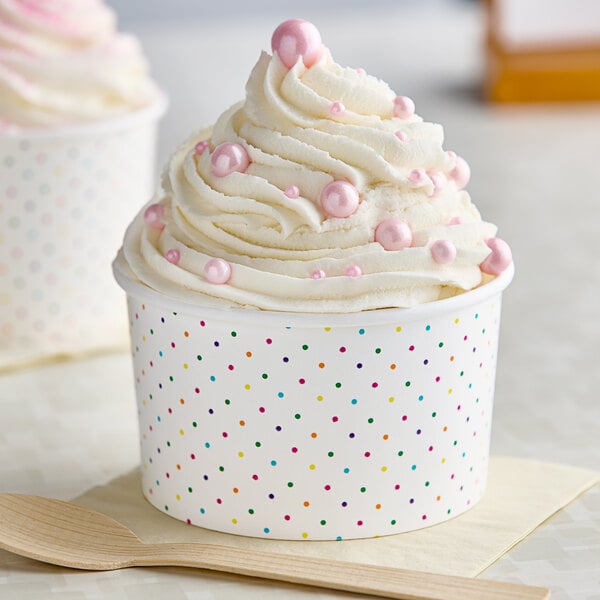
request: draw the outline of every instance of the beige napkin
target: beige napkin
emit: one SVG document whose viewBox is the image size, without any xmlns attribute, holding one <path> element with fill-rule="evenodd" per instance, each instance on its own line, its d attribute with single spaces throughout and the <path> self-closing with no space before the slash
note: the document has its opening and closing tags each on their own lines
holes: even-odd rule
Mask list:
<svg viewBox="0 0 600 600">
<path fill-rule="evenodd" d="M 258 539 L 214 532 L 186 524 L 164 514 L 150 505 L 142 496 L 139 472 L 135 470 L 87 492 L 74 501 L 110 515 L 128 526 L 145 542 L 195 542 L 221 544 L 273 552 L 308 555 L 328 559 L 335 559 L 408 569 L 466 576 L 476 576 L 547 519 L 600 480 L 598 472 L 565 465 L 504 457 L 492 457 L 487 491 L 480 503 L 465 513 L 447 522 L 417 531 L 373 539 L 323 542 L 315 541 L 283 541 Z"/>
</svg>

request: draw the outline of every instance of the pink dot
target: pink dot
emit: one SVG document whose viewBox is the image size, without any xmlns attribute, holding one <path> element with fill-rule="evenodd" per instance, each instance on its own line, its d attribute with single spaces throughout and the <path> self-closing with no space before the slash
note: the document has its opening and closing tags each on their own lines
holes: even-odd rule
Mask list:
<svg viewBox="0 0 600 600">
<path fill-rule="evenodd" d="M 427 518 L 428 517 L 424 514 L 423 516 L 422 514 L 422 520 L 426 520 Z"/>
<path fill-rule="evenodd" d="M 201 155 L 208 149 L 209 149 L 209 142 L 206 140 L 202 140 L 197 143 L 194 147 L 194 152 L 196 156 L 200 156 Z"/>
<path fill-rule="evenodd" d="M 378 382 L 373 382 L 371 385 L 372 388 L 377 388 L 378 386 Z"/>
<path fill-rule="evenodd" d="M 366 74 L 366 70 L 364 68 L 360 67 L 356 67 L 355 70 L 359 75 L 364 75 Z"/>
<path fill-rule="evenodd" d="M 230 364 L 229 363 L 228 368 L 231 371 L 235 370 L 234 369 L 234 365 Z"/>
<path fill-rule="evenodd" d="M 304 378 L 301 378 L 297 381 L 299 381 L 299 383 L 303 385 L 306 382 Z"/>
<path fill-rule="evenodd" d="M 330 491 L 331 489 L 331 485 L 327 484 L 324 486 L 324 490 L 326 491 Z"/>
<path fill-rule="evenodd" d="M 286 521 L 290 521 L 291 517 L 290 515 L 285 515 L 284 518 Z"/>
<path fill-rule="evenodd" d="M 154 203 L 147 207 L 144 212 L 143 219 L 146 225 L 154 229 L 158 230 L 162 230 L 165 225 L 163 221 L 164 214 L 165 208 L 162 204 L 158 203 Z"/>
<path fill-rule="evenodd" d="M 457 253 L 456 246 L 449 240 L 436 240 L 431 244 L 430 249 L 431 256 L 435 263 L 440 264 L 450 264 L 456 259 Z"/>
<path fill-rule="evenodd" d="M 335 101 L 330 104 L 328 108 L 328 114 L 333 117 L 339 117 L 344 115 L 346 111 L 345 105 L 339 101 Z"/>
<path fill-rule="evenodd" d="M 230 264 L 222 258 L 213 258 L 208 260 L 204 266 L 203 271 L 207 282 L 218 285 L 227 283 L 230 279 L 232 270 Z"/>
<path fill-rule="evenodd" d="M 179 262 L 181 258 L 180 252 L 178 249 L 172 248 L 165 253 L 165 257 L 168 262 L 172 264 L 177 265 Z"/>
<path fill-rule="evenodd" d="M 357 265 L 354 264 L 347 267 L 345 273 L 348 277 L 355 278 L 361 277 L 362 273 L 362 269 Z"/>
<path fill-rule="evenodd" d="M 410 172 L 408 180 L 414 185 L 420 186 L 426 182 L 428 178 L 424 170 L 422 169 L 414 169 Z"/>
<path fill-rule="evenodd" d="M 195 460 L 196 457 L 194 453 L 190 454 L 190 456 L 191 460 Z"/>
<path fill-rule="evenodd" d="M 410 345 L 412 346 L 409 346 L 409 351 L 412 351 L 410 352 L 414 351 L 415 348 L 414 345 Z"/>
<path fill-rule="evenodd" d="M 294 185 L 289 185 L 291 186 L 286 187 L 284 191 L 285 196 L 286 196 L 291 199 L 296 199 L 300 196 L 300 191 L 298 187 Z"/>
<path fill-rule="evenodd" d="M 506 242 L 499 238 L 494 237 L 486 239 L 485 242 L 491 251 L 485 260 L 481 263 L 480 268 L 482 272 L 493 275 L 498 275 L 508 268 L 512 261 L 512 253 L 510 247 Z"/>
<path fill-rule="evenodd" d="M 448 174 L 449 178 L 454 181 L 458 189 L 464 188 L 467 184 L 470 178 L 470 168 L 467 162 L 462 158 L 455 155 L 455 165 Z"/>
<path fill-rule="evenodd" d="M 321 279 L 325 279 L 326 275 L 325 271 L 321 269 L 315 269 L 311 274 L 311 278 L 316 280 Z"/>
<path fill-rule="evenodd" d="M 333 416 L 331 420 L 335 423 L 339 421 L 339 420 L 338 416 Z"/>
<path fill-rule="evenodd" d="M 394 135 L 402 142 L 404 142 L 408 140 L 408 138 L 407 134 L 402 131 L 396 131 Z"/>
<path fill-rule="evenodd" d="M 364 453 L 364 456 L 367 458 L 369 458 L 371 455 L 372 454 L 368 451 Z"/>
</svg>

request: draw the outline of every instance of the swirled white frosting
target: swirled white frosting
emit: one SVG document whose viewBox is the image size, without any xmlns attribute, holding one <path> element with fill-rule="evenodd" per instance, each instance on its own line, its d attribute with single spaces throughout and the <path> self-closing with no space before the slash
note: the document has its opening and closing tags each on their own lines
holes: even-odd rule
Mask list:
<svg viewBox="0 0 600 600">
<path fill-rule="evenodd" d="M 156 89 L 148 74 L 148 67 L 137 40 L 132 36 L 116 32 L 114 12 L 100 0 L 0 0 L 0 120 L 5 124 L 21 127 L 44 127 L 94 121 L 120 114 L 148 105 L 156 98 Z"/>
<path fill-rule="evenodd" d="M 456 158 L 442 149 L 443 129 L 414 115 L 408 119 L 393 117 L 394 92 L 379 79 L 335 64 L 326 48 L 317 64 L 307 69 L 300 59 L 292 69 L 285 68 L 277 55 L 262 54 L 248 81 L 246 100 L 224 112 L 212 129 L 199 132 L 176 150 L 163 176 L 163 188 L 154 200 L 164 205 L 164 229 L 147 226 L 141 212 L 129 228 L 116 265 L 138 281 L 166 295 L 189 302 L 250 307 L 267 310 L 305 312 L 350 312 L 391 307 L 409 307 L 474 288 L 483 281 L 479 265 L 491 251 L 483 240 L 495 236 L 496 226 L 482 221 L 468 194 L 448 178 L 442 190 L 435 194 L 431 178 L 412 184 L 409 174 L 416 169 L 442 174 L 451 172 Z M 360 193 L 359 209 L 346 219 L 325 215 L 319 200 L 322 188 L 335 179 L 352 183 Z M 224 142 L 241 143 L 252 161 L 246 171 L 217 178 L 210 169 L 211 149 Z M 401 250 L 386 250 L 373 237 L 378 223 L 393 216 L 402 219 L 412 228 L 412 246 Z M 227 284 L 215 284 L 205 280 L 204 265 L 216 256 L 231 264 L 231 276 Z M 439 264 L 432 258 L 431 245 L 436 240 L 449 240 L 458 251 L 452 264 Z M 340 101 L 347 110 L 334 118 L 329 113 L 330 103 Z M 179 250 L 180 260 L 175 265 L 164 258 L 168 250 Z M 209 140 L 210 149 L 199 154 L 193 148 L 200 140 Z M 283 191 L 297 185 L 301 196 L 290 199 Z M 362 276 L 347 276 L 348 268 L 357 265 Z M 316 279 L 311 276 L 317 270 L 326 276 Z"/>
</svg>

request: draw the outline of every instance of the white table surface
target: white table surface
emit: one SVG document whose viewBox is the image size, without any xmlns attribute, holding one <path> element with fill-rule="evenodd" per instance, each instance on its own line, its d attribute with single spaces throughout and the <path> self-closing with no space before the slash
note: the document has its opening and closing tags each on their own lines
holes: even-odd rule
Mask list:
<svg viewBox="0 0 600 600">
<path fill-rule="evenodd" d="M 455 149 L 470 162 L 473 174 L 468 189 L 484 217 L 500 226 L 499 234 L 512 245 L 517 267 L 515 280 L 505 295 L 492 444 L 492 452 L 596 468 L 600 466 L 600 310 L 600 245 L 597 240 L 600 223 L 600 104 L 585 105 L 493 107 L 478 100 L 482 27 L 474 3 L 418 10 L 412 5 L 377 13 L 360 12 L 310 13 L 301 15 L 315 22 L 339 63 L 363 67 L 390 83 L 399 94 L 412 95 L 423 118 L 445 124 L 447 149 Z M 62 363 L 0 375 L 0 491 L 27 492 L 69 499 L 134 467 L 138 460 L 136 415 L 129 355 L 122 353 Z M 240 99 L 248 73 L 262 48 L 267 48 L 273 28 L 289 13 L 242 23 L 210 21 L 139 29 L 156 77 L 171 95 L 171 110 L 161 126 L 161 164 L 182 138 L 216 118 L 225 107 Z M 352 597 L 344 594 L 180 569 L 135 569 L 106 573 L 83 573 L 50 567 L 0 552 L 0 598 L 36 599 L 54 596 L 67 599 L 207 598 Z M 550 586 L 556 599 L 600 599 L 600 488 L 595 488 L 571 504 L 487 570 L 482 576 Z"/>
</svg>

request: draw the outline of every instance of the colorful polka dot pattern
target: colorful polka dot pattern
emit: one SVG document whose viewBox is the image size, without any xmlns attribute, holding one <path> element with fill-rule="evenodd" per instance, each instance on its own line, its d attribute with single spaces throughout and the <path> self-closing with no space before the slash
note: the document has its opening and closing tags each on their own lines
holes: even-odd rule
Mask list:
<svg viewBox="0 0 600 600">
<path fill-rule="evenodd" d="M 172 312 L 130 298 L 130 318 L 141 437 L 144 494 L 155 507 L 190 524 L 235 534 L 282 539 L 334 540 L 388 535 L 432 525 L 461 514 L 480 499 L 485 486 L 491 422 L 500 302 L 499 296 L 470 308 L 422 321 L 357 326 L 299 327 L 237 323 Z"/>
<path fill-rule="evenodd" d="M 126 298 L 112 278 L 111 263 L 121 243 L 125 229 L 137 210 L 151 196 L 154 178 L 154 145 L 155 127 L 153 123 L 137 123 L 131 128 L 92 135 L 61 138 L 56 136 L 25 139 L 0 135 L 0 311 L 0 368 L 16 360 L 37 358 L 46 354 L 80 351 L 127 340 Z"/>
</svg>

